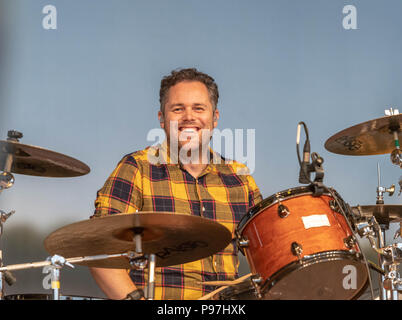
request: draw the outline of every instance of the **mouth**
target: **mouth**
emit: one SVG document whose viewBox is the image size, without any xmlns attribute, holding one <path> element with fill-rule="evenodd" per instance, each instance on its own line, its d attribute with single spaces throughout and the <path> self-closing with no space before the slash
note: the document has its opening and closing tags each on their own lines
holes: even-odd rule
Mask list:
<svg viewBox="0 0 402 320">
<path fill-rule="evenodd" d="M 192 133 L 197 133 L 200 129 L 199 127 L 189 126 L 184 127 L 183 125 L 183 127 L 179 127 L 179 132 L 183 133 L 194 134 Z"/>
</svg>

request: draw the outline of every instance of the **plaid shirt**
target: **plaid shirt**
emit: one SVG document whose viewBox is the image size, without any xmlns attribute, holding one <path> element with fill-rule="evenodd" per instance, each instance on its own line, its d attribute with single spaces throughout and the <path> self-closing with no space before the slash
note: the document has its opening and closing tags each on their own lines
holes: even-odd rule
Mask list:
<svg viewBox="0 0 402 320">
<path fill-rule="evenodd" d="M 217 221 L 229 229 L 235 239 L 234 233 L 237 225 L 242 217 L 250 207 L 258 203 L 262 198 L 253 178 L 247 172 L 247 166 L 236 162 L 217 164 L 210 163 L 196 179 L 178 164 L 172 164 L 165 143 L 161 146 L 153 147 L 124 156 L 98 193 L 95 203 L 95 217 L 119 213 L 133 213 L 137 211 L 155 211 L 174 212 L 199 216 Z M 199 282 L 232 280 L 238 277 L 238 267 L 239 263 L 234 239 L 224 250 L 204 259 L 179 265 L 155 268 L 155 299 L 197 299 L 216 288 L 203 285 Z M 147 271 L 131 270 L 130 275 L 137 287 L 142 288 L 147 284 Z M 149 160 L 149 155 L 156 156 L 165 161 L 153 164 Z M 213 156 L 219 155 L 213 152 Z"/>
</svg>

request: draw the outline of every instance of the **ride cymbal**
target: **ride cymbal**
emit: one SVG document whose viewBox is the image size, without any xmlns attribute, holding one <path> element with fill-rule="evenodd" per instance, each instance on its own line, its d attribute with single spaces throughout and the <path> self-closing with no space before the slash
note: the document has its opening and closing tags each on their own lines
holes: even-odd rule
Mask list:
<svg viewBox="0 0 402 320">
<path fill-rule="evenodd" d="M 161 267 L 181 264 L 205 258 L 223 249 L 228 245 L 232 238 L 230 231 L 221 224 L 212 220 L 196 216 L 167 212 L 140 212 L 138 213 L 124 213 L 86 220 L 62 227 L 49 235 L 44 242 L 46 250 L 51 254 L 58 254 L 65 258 L 101 255 L 105 254 L 109 255 L 135 251 L 134 234 L 142 233 L 142 253 L 147 254 L 156 254 L 156 266 Z M 83 262 L 78 264 L 95 267 L 131 269 L 128 257 L 119 257 L 117 258 Z"/>
<path fill-rule="evenodd" d="M 325 144 L 326 149 L 331 152 L 344 155 L 375 155 L 391 153 L 395 149 L 394 132 L 397 132 L 398 138 L 402 138 L 401 130 L 400 129 L 402 125 L 402 114 L 387 116 L 362 123 L 343 130 L 337 133 L 328 139 Z"/>
<path fill-rule="evenodd" d="M 80 161 L 71 157 L 52 151 L 40 147 L 22 144 L 17 141 L 6 141 L 0 140 L 0 170 L 4 170 L 8 155 L 12 155 L 12 162 L 11 171 L 12 173 L 35 176 L 48 177 L 74 177 L 84 175 L 89 173 L 90 169 L 87 165 Z"/>
</svg>

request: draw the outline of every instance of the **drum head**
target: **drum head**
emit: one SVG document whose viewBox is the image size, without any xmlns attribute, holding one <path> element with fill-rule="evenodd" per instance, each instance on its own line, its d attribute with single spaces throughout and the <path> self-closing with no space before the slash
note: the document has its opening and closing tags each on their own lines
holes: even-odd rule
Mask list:
<svg viewBox="0 0 402 320">
<path fill-rule="evenodd" d="M 367 268 L 361 261 L 353 259 L 346 259 L 342 253 L 335 252 L 331 253 L 318 254 L 315 258 L 306 259 L 303 266 L 298 262 L 293 263 L 285 267 L 279 271 L 264 285 L 263 294 L 263 299 L 272 300 L 346 300 L 357 299 L 364 291 L 368 284 Z"/>
</svg>

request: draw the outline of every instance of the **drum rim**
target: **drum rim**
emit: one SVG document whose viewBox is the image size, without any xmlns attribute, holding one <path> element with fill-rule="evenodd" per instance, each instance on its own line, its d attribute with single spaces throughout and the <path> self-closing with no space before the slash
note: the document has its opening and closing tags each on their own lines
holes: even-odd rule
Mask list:
<svg viewBox="0 0 402 320">
<path fill-rule="evenodd" d="M 236 231 L 240 235 L 244 229 L 250 221 L 264 210 L 279 202 L 278 198 L 283 201 L 297 197 L 314 193 L 312 185 L 302 186 L 291 188 L 285 189 L 274 194 L 264 199 L 257 204 L 250 208 L 246 214 L 242 217 L 237 226 Z M 329 193 L 324 191 L 323 195 L 329 196 L 333 196 Z M 291 193 L 290 195 L 286 196 L 287 193 Z"/>
<path fill-rule="evenodd" d="M 53 296 L 52 294 L 44 293 L 17 293 L 15 294 L 9 294 L 4 296 L 4 300 L 25 300 L 23 299 L 15 299 L 17 297 L 27 297 L 31 298 L 28 300 L 53 300 Z M 61 298 L 67 297 L 65 298 L 74 298 L 70 300 L 73 300 L 75 298 L 81 298 L 91 300 L 106 300 L 104 299 L 99 297 L 89 296 L 78 295 L 68 294 L 60 294 Z M 70 299 L 60 299 L 63 300 L 68 300 Z M 50 298 L 48 299 L 42 299 L 44 298 Z M 34 298 L 36 297 L 37 299 Z"/>
<path fill-rule="evenodd" d="M 302 263 L 298 260 L 290 263 L 286 265 L 276 272 L 270 277 L 265 280 L 260 289 L 262 294 L 270 291 L 275 285 L 277 283 L 291 273 L 305 268 L 312 265 L 319 263 L 325 262 L 345 260 L 353 260 L 362 263 L 364 266 L 364 260 L 361 253 L 342 250 L 332 250 L 330 251 L 326 251 L 320 252 L 305 256 L 301 259 Z M 355 292 L 357 293 L 353 296 L 352 300 L 358 299 L 364 292 L 367 288 L 369 283 L 369 278 L 367 273 L 367 269 L 365 269 L 366 279 L 364 283 L 360 289 Z"/>
</svg>

